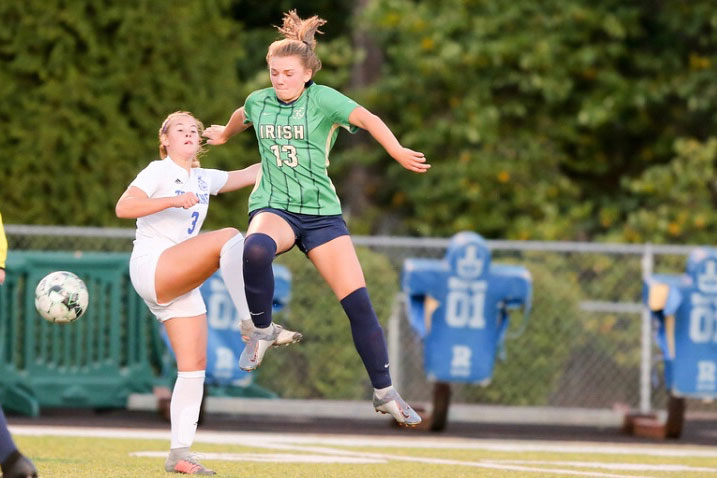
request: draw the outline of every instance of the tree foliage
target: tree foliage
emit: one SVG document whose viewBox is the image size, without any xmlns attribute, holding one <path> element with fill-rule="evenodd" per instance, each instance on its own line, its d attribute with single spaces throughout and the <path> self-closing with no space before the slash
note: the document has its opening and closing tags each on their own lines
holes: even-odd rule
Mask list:
<svg viewBox="0 0 717 478">
<path fill-rule="evenodd" d="M 706 141 L 716 128 L 717 88 L 714 83 L 717 12 L 711 1 L 669 2 L 560 0 L 503 2 L 468 0 L 452 0 L 440 3 L 403 0 L 376 0 L 367 13 L 363 27 L 372 30 L 387 56 L 382 79 L 368 94 L 369 102 L 385 114 L 409 146 L 425 151 L 435 168 L 418 181 L 392 170 L 390 186 L 382 189 L 388 201 L 403 206 L 406 233 L 445 235 L 461 229 L 474 229 L 489 237 L 562 239 L 610 237 L 614 239 L 651 240 L 666 212 L 644 218 L 643 209 L 656 206 L 637 194 L 633 181 L 648 182 L 673 159 L 673 145 L 690 140 Z M 626 224 L 640 222 L 638 234 Z"/>
<path fill-rule="evenodd" d="M 623 236 L 636 242 L 660 242 L 700 244 L 709 244 L 714 242 L 714 227 L 717 223 L 717 213 L 715 209 L 717 202 L 717 137 L 712 136 L 705 143 L 692 138 L 684 138 L 676 140 L 674 150 L 675 157 L 669 162 L 646 170 L 639 178 L 624 180 L 625 188 L 632 193 L 641 206 L 630 211 L 623 227 Z"/>
<path fill-rule="evenodd" d="M 126 226 L 113 215 L 114 202 L 137 172 L 156 155 L 156 130 L 168 112 L 189 109 L 207 123 L 224 123 L 251 90 L 269 85 L 263 57 L 284 11 L 295 6 L 302 16 L 317 14 L 329 20 L 317 51 L 325 64 L 316 81 L 341 89 L 384 119 L 406 146 L 425 152 L 434 167 L 424 176 L 403 171 L 368 134 L 340 135 L 329 170 L 347 207 L 346 216 L 354 232 L 446 236 L 469 228 L 487 237 L 685 242 L 708 241 L 717 219 L 713 212 L 717 187 L 709 181 L 715 162 L 717 9 L 710 0 L 647 1 L 529 0 L 448 0 L 444 2 L 405 0 L 371 0 L 360 13 L 353 2 L 298 2 L 257 5 L 243 0 L 99 2 L 93 0 L 0 2 L 0 115 L 4 178 L 0 205 L 8 223 Z M 254 137 L 249 131 L 205 156 L 204 166 L 231 169 L 245 167 L 258 159 Z M 206 227 L 246 226 L 246 191 L 217 198 Z M 374 82 L 359 89 L 352 79 L 366 53 L 356 42 L 357 32 L 375 43 L 383 67 Z"/>
<path fill-rule="evenodd" d="M 229 104 L 238 102 L 234 72 L 229 68 L 240 45 L 232 23 L 221 14 L 227 7 L 227 1 L 187 2 L 139 2 L 125 3 L 79 0 L 72 2 L 53 1 L 5 2 L 0 5 L 0 18 L 4 26 L 0 31 L 0 121 L 6 126 L 0 137 L 0 148 L 5 154 L 6 173 L 2 191 L 2 208 L 8 222 L 83 225 L 105 225 L 114 223 L 114 204 L 136 173 L 150 161 L 157 158 L 157 130 L 168 113 L 180 109 L 192 111 L 201 118 L 225 112 Z"/>
</svg>

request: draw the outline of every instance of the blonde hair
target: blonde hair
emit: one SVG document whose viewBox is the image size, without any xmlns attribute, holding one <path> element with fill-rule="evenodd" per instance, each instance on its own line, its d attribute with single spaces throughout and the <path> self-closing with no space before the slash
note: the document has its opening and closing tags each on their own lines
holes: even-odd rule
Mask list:
<svg viewBox="0 0 717 478">
<path fill-rule="evenodd" d="M 303 66 L 312 71 L 312 76 L 321 69 L 322 65 L 320 60 L 314 51 L 317 43 L 314 37 L 316 33 L 322 34 L 319 28 L 327 22 L 316 15 L 304 20 L 299 17 L 295 9 L 284 14 L 283 23 L 281 27 L 276 27 L 279 32 L 285 38 L 273 42 L 269 47 L 266 59 L 267 65 L 272 56 L 282 57 L 297 56 L 301 61 Z"/>
<path fill-rule="evenodd" d="M 163 122 L 158 132 L 159 148 L 160 158 L 165 159 L 168 155 L 165 145 L 163 144 L 162 137 L 167 134 L 172 124 L 172 120 L 179 116 L 190 116 L 196 123 L 199 139 L 201 140 L 204 129 L 203 123 L 195 117 L 192 113 L 185 111 L 175 111 L 167 116 Z M 199 167 L 199 157 L 205 153 L 205 146 L 202 144 L 196 154 L 193 163 L 194 167 Z"/>
</svg>

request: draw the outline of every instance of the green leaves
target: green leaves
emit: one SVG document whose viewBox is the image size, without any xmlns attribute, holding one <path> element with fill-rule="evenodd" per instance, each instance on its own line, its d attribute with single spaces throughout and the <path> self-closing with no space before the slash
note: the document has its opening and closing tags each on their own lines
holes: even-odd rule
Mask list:
<svg viewBox="0 0 717 478">
<path fill-rule="evenodd" d="M 686 136 L 704 140 L 715 127 L 714 109 L 717 90 L 713 85 L 716 38 L 710 23 L 715 16 L 709 2 L 697 2 L 684 9 L 677 3 L 559 1 L 535 2 L 524 0 L 505 2 L 454 0 L 437 7 L 433 2 L 374 1 L 363 23 L 374 30 L 386 57 L 382 82 L 374 86 L 371 107 L 387 118 L 409 147 L 424 151 L 434 167 L 425 178 L 396 174 L 388 188 L 407 192 L 406 203 L 413 205 L 404 234 L 451 235 L 459 227 L 472 229 L 491 237 L 560 239 L 609 237 L 619 240 L 635 240 L 634 233 L 622 233 L 625 221 L 642 207 L 629 186 L 630 181 L 672 160 L 672 144 Z"/>
<path fill-rule="evenodd" d="M 302 15 L 318 14 L 330 19 L 317 51 L 325 64 L 316 81 L 339 88 L 385 120 L 405 146 L 424 152 L 434 167 L 424 176 L 403 171 L 369 135 L 341 136 L 331 159 L 330 173 L 349 214 L 352 229 L 367 233 L 449 236 L 462 229 L 472 229 L 488 237 L 686 242 L 709 239 L 715 196 L 710 159 L 717 123 L 717 28 L 717 11 L 711 1 L 667 2 L 560 0 L 533 1 L 455 0 L 446 1 L 375 0 L 362 11 L 352 2 L 328 3 L 296 4 Z M 113 204 L 137 172 L 156 156 L 156 131 L 167 113 L 181 109 L 190 110 L 207 123 L 224 123 L 251 90 L 269 85 L 264 58 L 282 11 L 279 5 L 250 9 L 240 0 L 198 2 L 47 2 L 33 1 L 0 4 L 0 123 L 0 143 L 6 180 L 2 183 L 2 210 L 8 223 L 120 225 L 113 213 Z M 226 169 L 245 167 L 258 159 L 254 137 L 249 131 L 205 155 L 204 166 Z M 237 193 L 216 201 L 206 226 L 244 225 L 246 193 Z M 362 72 L 361 60 L 377 67 Z"/>
<path fill-rule="evenodd" d="M 625 182 L 626 188 L 632 192 L 639 201 L 639 207 L 630 213 L 624 226 L 626 234 L 634 236 L 635 240 L 663 243 L 677 243 L 708 244 L 713 242 L 713 232 L 717 222 L 717 214 L 714 209 L 717 204 L 717 185 L 715 165 L 717 160 L 717 138 L 711 136 L 705 143 L 692 139 L 681 139 L 676 141 L 674 148 L 675 156 L 669 163 L 648 169 L 641 177 Z"/>
<path fill-rule="evenodd" d="M 100 225 L 116 223 L 114 203 L 140 169 L 157 156 L 157 129 L 167 114 L 180 109 L 191 110 L 201 118 L 232 112 L 226 103 L 239 104 L 239 97 L 231 93 L 235 86 L 232 49 L 239 48 L 233 26 L 222 14 L 228 2 L 219 0 L 199 3 L 140 2 L 99 6 L 92 1 L 51 4 L 35 1 L 0 6 L 0 19 L 6 26 L 1 54 L 4 61 L 0 76 L 0 121 L 9 126 L 0 135 L 0 148 L 5 154 L 4 163 L 9 165 L 3 190 L 2 211 L 9 223 Z"/>
</svg>

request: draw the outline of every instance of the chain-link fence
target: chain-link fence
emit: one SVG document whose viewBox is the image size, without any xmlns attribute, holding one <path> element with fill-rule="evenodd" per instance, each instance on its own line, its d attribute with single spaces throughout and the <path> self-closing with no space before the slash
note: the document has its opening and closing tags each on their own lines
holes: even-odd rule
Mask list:
<svg viewBox="0 0 717 478">
<path fill-rule="evenodd" d="M 505 346 L 496 364 L 493 381 L 487 386 L 453 384 L 453 400 L 460 403 L 479 403 L 563 407 L 608 408 L 619 406 L 646 411 L 665 406 L 666 395 L 662 382 L 661 356 L 652 339 L 652 324 L 648 313 L 641 305 L 642 277 L 654 271 L 664 273 L 682 273 L 691 247 L 523 241 L 487 241 L 493 255 L 493 262 L 524 265 L 532 272 L 534 285 L 533 311 L 526 323 L 520 313 L 514 313 Z M 404 393 L 416 400 L 431 400 L 432 387 L 422 370 L 422 342 L 408 324 L 405 307 L 398 305 L 391 329 L 401 340 L 392 340 L 392 360 L 394 373 Z M 387 254 L 398 268 L 407 257 L 442 257 L 450 240 L 364 237 L 355 242 Z"/>
<path fill-rule="evenodd" d="M 523 406 L 610 408 L 620 405 L 644 410 L 664 408 L 666 396 L 662 384 L 660 353 L 654 344 L 649 316 L 641 305 L 642 277 L 653 272 L 682 274 L 690 247 L 523 241 L 487 241 L 496 263 L 521 264 L 530 270 L 533 278 L 533 309 L 527 322 L 518 311 L 512 315 L 505 345 L 496 364 L 492 382 L 487 386 L 453 385 L 453 401 L 459 403 L 489 403 Z M 134 229 L 51 227 L 6 225 L 10 250 L 131 251 Z M 405 398 L 412 401 L 430 401 L 432 388 L 423 371 L 422 343 L 407 321 L 400 293 L 387 327 L 393 377 Z M 387 258 L 398 278 L 406 258 L 443 258 L 450 239 L 354 236 L 355 244 Z M 316 348 L 318 356 L 311 359 L 331 366 L 330 348 Z M 282 390 L 279 382 L 277 393 L 290 398 L 293 390 Z M 286 374 L 302 374 L 300 370 L 286 370 Z M 706 407 L 695 402 L 690 408 Z"/>
</svg>

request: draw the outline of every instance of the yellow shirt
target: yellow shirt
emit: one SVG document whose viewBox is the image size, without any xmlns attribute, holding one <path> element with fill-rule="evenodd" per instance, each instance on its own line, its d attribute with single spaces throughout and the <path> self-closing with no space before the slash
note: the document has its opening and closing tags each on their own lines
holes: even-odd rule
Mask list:
<svg viewBox="0 0 717 478">
<path fill-rule="evenodd" d="M 8 245 L 2 221 L 2 216 L 0 213 L 0 268 L 5 268 L 6 261 L 7 255 L 7 251 Z"/>
</svg>

